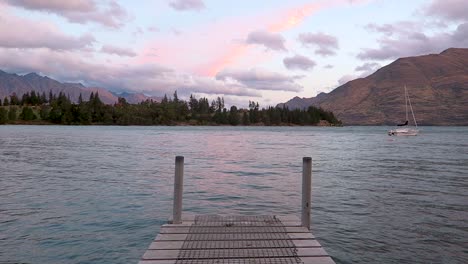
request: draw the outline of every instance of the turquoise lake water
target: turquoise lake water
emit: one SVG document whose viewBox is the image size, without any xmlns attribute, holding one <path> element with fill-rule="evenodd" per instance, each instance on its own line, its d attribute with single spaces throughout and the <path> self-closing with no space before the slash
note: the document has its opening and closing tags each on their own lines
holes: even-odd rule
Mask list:
<svg viewBox="0 0 468 264">
<path fill-rule="evenodd" d="M 136 263 L 171 213 L 175 155 L 185 155 L 184 210 L 195 213 L 248 214 L 300 214 L 302 156 L 313 157 L 312 231 L 337 263 L 468 263 L 468 127 L 423 127 L 419 137 L 390 137 L 386 135 L 387 127 L 148 127 L 0 126 L 0 263 Z"/>
</svg>

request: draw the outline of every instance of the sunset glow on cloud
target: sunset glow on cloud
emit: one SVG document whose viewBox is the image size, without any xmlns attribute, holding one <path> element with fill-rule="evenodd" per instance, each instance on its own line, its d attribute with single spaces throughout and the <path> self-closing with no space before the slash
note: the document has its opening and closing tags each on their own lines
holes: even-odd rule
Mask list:
<svg viewBox="0 0 468 264">
<path fill-rule="evenodd" d="M 0 0 L 0 70 L 15 73 L 36 72 L 66 82 L 81 82 L 86 85 L 103 87 L 115 91 L 136 91 L 158 96 L 178 90 L 181 97 L 188 97 L 191 93 L 209 96 L 226 96 L 237 102 L 251 99 L 270 104 L 284 102 L 295 96 L 311 97 L 322 91 L 328 92 L 349 78 L 371 74 L 378 66 L 382 66 L 401 56 L 413 56 L 431 53 L 438 53 L 448 47 L 468 47 L 468 20 L 462 11 L 467 9 L 463 0 L 406 1 L 336 0 L 331 1 L 297 0 L 290 1 L 268 0 L 253 1 L 183 0 L 136 2 L 128 0 L 103 2 L 92 0 L 55 1 L 31 0 L 26 1 Z"/>
<path fill-rule="evenodd" d="M 268 31 L 272 33 L 279 33 L 283 31 L 287 30 L 299 25 L 305 18 L 311 15 L 322 7 L 322 5 L 316 4 L 306 4 L 306 5 L 294 8 L 288 11 L 278 19 L 279 21 L 272 24 L 268 26 Z M 248 44 L 242 43 L 234 46 L 229 49 L 221 58 L 204 70 L 200 71 L 202 74 L 206 74 L 208 76 L 214 76 L 220 71 L 236 62 L 240 57 L 245 56 L 248 49 Z"/>
</svg>

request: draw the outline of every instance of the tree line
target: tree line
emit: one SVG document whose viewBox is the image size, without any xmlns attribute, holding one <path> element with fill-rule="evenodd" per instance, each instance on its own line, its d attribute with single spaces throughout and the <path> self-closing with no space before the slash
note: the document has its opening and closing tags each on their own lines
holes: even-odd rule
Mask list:
<svg viewBox="0 0 468 264">
<path fill-rule="evenodd" d="M 165 95 L 161 102 L 148 100 L 135 104 L 128 103 L 125 98 L 119 97 L 117 102 L 112 105 L 104 104 L 99 97 L 98 92 L 91 94 L 87 101 L 80 95 L 77 103 L 72 102 L 68 96 L 61 92 L 57 95 L 50 92 L 48 96 L 31 91 L 20 98 L 14 94 L 0 101 L 0 124 L 33 123 L 47 123 L 69 125 L 90 125 L 94 124 L 101 125 L 234 125 L 317 125 L 322 119 L 332 125 L 341 125 L 340 121 L 331 112 L 312 106 L 306 109 L 298 109 L 290 110 L 285 107 L 274 107 L 260 108 L 258 102 L 250 101 L 248 109 L 238 108 L 232 105 L 228 110 L 225 106 L 223 97 L 218 97 L 210 102 L 206 97 L 197 98 L 191 95 L 188 101 L 179 99 L 176 91 L 171 98 Z"/>
</svg>

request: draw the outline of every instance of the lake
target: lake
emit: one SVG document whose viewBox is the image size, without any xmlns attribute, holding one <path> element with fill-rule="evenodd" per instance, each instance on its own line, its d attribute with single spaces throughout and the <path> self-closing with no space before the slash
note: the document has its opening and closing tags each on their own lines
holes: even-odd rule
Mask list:
<svg viewBox="0 0 468 264">
<path fill-rule="evenodd" d="M 468 127 L 423 127 L 418 137 L 389 137 L 386 133 L 388 127 L 141 127 L 60 126 L 0 126 L 0 263 L 136 263 L 171 214 L 175 155 L 185 156 L 184 211 L 198 213 L 249 214 L 300 214 L 302 157 L 311 156 L 313 160 L 312 199 L 312 232 L 337 263 L 468 263 Z"/>
</svg>

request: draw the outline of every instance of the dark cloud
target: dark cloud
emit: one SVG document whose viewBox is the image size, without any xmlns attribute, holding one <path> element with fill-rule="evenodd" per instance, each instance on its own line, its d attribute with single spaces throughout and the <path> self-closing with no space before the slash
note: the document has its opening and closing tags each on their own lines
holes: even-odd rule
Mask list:
<svg viewBox="0 0 468 264">
<path fill-rule="evenodd" d="M 252 31 L 254 32 L 250 32 L 246 40 L 247 45 L 248 44 L 253 44 L 262 45 L 269 49 L 277 51 L 286 51 L 285 45 L 285 40 L 280 34 L 270 33 L 266 31 Z"/>
<path fill-rule="evenodd" d="M 120 56 L 136 57 L 134 56 L 138 55 L 133 51 L 129 49 L 118 47 L 110 45 L 104 45 L 103 47 L 102 45 L 101 51 L 102 53 L 113 54 Z"/>
<path fill-rule="evenodd" d="M 12 5 L 19 6 L 31 10 L 37 10 L 51 12 L 61 12 L 65 11 L 74 12 L 91 12 L 95 10 L 96 6 L 94 1 L 90 0 L 78 0 L 56 1 L 30 0 L 6 0 L 6 2 Z"/>
<path fill-rule="evenodd" d="M 252 89 L 259 90 L 282 91 L 291 91 L 298 92 L 303 90 L 303 87 L 296 83 L 294 77 L 290 77 L 279 73 L 271 72 L 263 70 L 255 69 L 251 69 L 249 70 L 225 70 L 217 74 L 216 77 L 217 80 L 230 81 L 228 80 L 235 81 L 244 86 Z"/>
<path fill-rule="evenodd" d="M 462 44 L 459 46 L 465 45 L 465 47 L 468 46 L 468 23 L 463 23 L 462 25 L 461 23 L 453 33 L 452 37 L 455 42 L 459 42 Z"/>
<path fill-rule="evenodd" d="M 460 21 L 464 22 L 468 21 L 468 4 L 466 0 L 433 0 L 423 10 L 426 15 L 436 16 L 446 20 L 451 21 L 460 22 Z"/>
<path fill-rule="evenodd" d="M 413 23 L 413 27 L 406 27 L 394 26 L 391 34 L 380 32 L 385 35 L 377 39 L 378 47 L 376 48 L 365 48 L 356 56 L 360 59 L 365 60 L 385 60 L 394 59 L 402 57 L 422 55 L 432 53 L 439 53 L 444 50 L 451 47 L 464 47 L 468 46 L 468 23 L 462 23 L 453 31 L 440 32 L 429 35 L 424 33 L 423 26 Z M 396 25 L 401 25 L 401 22 L 397 22 Z"/>
<path fill-rule="evenodd" d="M 316 64 L 314 61 L 304 56 L 298 55 L 296 55 L 292 57 L 288 57 L 284 59 L 283 58 L 283 63 L 286 68 L 292 70 L 298 69 L 299 70 L 303 70 L 305 71 L 313 68 Z"/>
<path fill-rule="evenodd" d="M 386 24 L 380 25 L 373 23 L 371 23 L 365 26 L 366 29 L 372 32 L 376 32 L 381 33 L 387 36 L 391 36 L 395 34 L 400 34 L 406 32 L 410 32 L 421 31 L 423 30 L 422 25 L 411 21 L 399 21 L 392 24 Z"/>
<path fill-rule="evenodd" d="M 176 10 L 180 11 L 195 10 L 201 10 L 205 8 L 205 5 L 203 1 L 201 0 L 174 0 L 169 2 L 169 6 Z"/>
<path fill-rule="evenodd" d="M 123 22 L 128 18 L 128 14 L 116 1 L 100 2 L 98 4 L 92 0 L 77 0 L 55 1 L 33 0 L 6 0 L 7 3 L 14 6 L 20 7 L 25 9 L 52 13 L 66 18 L 69 22 L 83 24 L 90 22 L 101 24 L 108 27 L 117 28 L 123 26 Z"/>
<path fill-rule="evenodd" d="M 316 33 L 303 33 L 298 36 L 298 40 L 306 47 L 312 46 L 316 47 L 315 53 L 319 55 L 326 56 L 335 55 L 339 47 L 337 38 L 331 35 L 320 32 Z"/>
<path fill-rule="evenodd" d="M 86 34 L 76 37 L 68 35 L 60 31 L 54 24 L 47 22 L 35 21 L 24 18 L 17 17 L 6 12 L 4 13 L 0 13 L 0 47 L 9 48 L 48 48 L 54 50 L 81 50 L 91 47 L 95 41 L 94 37 L 90 34 Z"/>
</svg>

